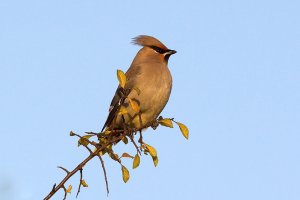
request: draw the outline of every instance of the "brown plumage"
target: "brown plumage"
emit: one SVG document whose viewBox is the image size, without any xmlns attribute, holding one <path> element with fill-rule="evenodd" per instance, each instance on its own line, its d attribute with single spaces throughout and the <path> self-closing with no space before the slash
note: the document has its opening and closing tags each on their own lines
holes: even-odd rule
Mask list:
<svg viewBox="0 0 300 200">
<path fill-rule="evenodd" d="M 124 89 L 130 91 L 128 97 L 137 103 L 140 108 L 140 112 L 136 113 L 131 107 L 127 99 L 123 102 L 120 102 L 121 96 L 119 86 L 111 103 L 109 115 L 103 127 L 102 132 L 106 127 L 110 130 L 117 129 L 124 129 L 124 122 L 130 129 L 139 130 L 149 127 L 159 115 L 168 101 L 171 92 L 172 84 L 172 78 L 167 65 L 169 57 L 177 51 L 168 49 L 165 45 L 155 38 L 150 36 L 142 35 L 133 39 L 133 43 L 142 46 L 142 47 L 135 57 L 130 67 L 126 73 L 127 81 Z M 117 110 L 121 103 L 129 113 L 122 115 L 117 115 Z M 136 89 L 137 87 L 140 92 L 139 95 Z"/>
<path fill-rule="evenodd" d="M 139 36 L 138 36 L 134 38 L 133 37 L 132 43 L 137 45 L 151 47 L 151 46 L 155 46 L 160 48 L 164 50 L 168 50 L 168 49 L 165 45 L 155 38 L 151 36 L 141 35 Z"/>
</svg>

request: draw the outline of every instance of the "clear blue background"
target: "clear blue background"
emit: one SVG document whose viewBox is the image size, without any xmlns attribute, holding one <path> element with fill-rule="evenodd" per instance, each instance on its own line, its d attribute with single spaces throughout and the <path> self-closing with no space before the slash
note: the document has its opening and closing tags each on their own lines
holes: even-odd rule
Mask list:
<svg viewBox="0 0 300 200">
<path fill-rule="evenodd" d="M 141 1 L 51 0 L 0 1 L 0 132 L 1 136 L 0 191 L 0 200 L 23 200 L 42 199 L 50 191 L 53 184 L 60 181 L 65 174 L 55 167 L 61 165 L 72 170 L 87 154 L 84 148 L 78 148 L 76 139 L 68 136 L 70 130 L 81 134 L 85 131 L 99 131 L 107 115 L 108 107 L 117 86 L 116 69 L 126 70 L 140 47 L 130 45 L 131 38 L 143 33 L 157 37 L 169 47 L 179 52 L 170 58 L 169 66 L 173 76 L 173 91 L 169 102 L 162 114 L 166 117 L 173 117 L 190 128 L 190 139 L 186 141 L 177 128 L 171 129 L 161 127 L 155 132 L 149 129 L 144 135 L 146 141 L 157 149 L 160 161 L 156 169 L 149 157 L 143 156 L 140 168 L 131 171 L 131 178 L 127 184 L 123 183 L 119 164 L 105 157 L 111 193 L 106 197 L 103 175 L 99 160 L 92 160 L 84 169 L 84 177 L 90 187 L 82 189 L 78 199 L 165 199 L 248 200 L 296 200 L 300 199 L 300 26 L 299 0 L 245 1 L 232 0 L 196 1 Z M 79 176 L 74 176 L 69 183 L 75 187 L 69 199 L 74 199 Z M 118 152 L 135 152 L 132 146 L 117 147 Z M 63 194 L 61 190 L 53 199 L 62 199 Z M 131 169 L 131 160 L 123 163 Z"/>
</svg>

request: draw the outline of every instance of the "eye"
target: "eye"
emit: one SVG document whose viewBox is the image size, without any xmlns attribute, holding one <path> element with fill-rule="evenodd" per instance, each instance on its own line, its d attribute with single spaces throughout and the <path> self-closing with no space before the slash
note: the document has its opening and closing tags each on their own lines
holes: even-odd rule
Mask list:
<svg viewBox="0 0 300 200">
<path fill-rule="evenodd" d="M 158 53 L 163 54 L 166 52 L 165 50 L 155 46 L 152 46 L 151 48 Z"/>
<path fill-rule="evenodd" d="M 165 51 L 159 48 L 156 48 L 155 51 L 161 54 L 165 53 L 163 52 Z"/>
</svg>

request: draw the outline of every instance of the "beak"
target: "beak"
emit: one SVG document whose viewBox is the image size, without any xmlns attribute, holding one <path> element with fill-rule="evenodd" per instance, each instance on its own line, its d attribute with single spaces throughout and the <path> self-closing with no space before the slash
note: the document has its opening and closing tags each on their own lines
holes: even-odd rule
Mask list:
<svg viewBox="0 0 300 200">
<path fill-rule="evenodd" d="M 168 50 L 167 54 L 171 55 L 177 53 L 177 51 L 173 50 Z"/>
</svg>

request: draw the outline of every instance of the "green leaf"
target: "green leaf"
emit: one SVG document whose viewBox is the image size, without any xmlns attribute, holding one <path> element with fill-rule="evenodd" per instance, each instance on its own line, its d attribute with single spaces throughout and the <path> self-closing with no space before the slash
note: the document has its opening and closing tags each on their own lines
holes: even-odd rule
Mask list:
<svg viewBox="0 0 300 200">
<path fill-rule="evenodd" d="M 117 70 L 117 77 L 121 88 L 122 87 L 124 89 L 126 82 L 126 76 L 122 70 Z"/>
<path fill-rule="evenodd" d="M 139 166 L 140 162 L 140 158 L 138 154 L 136 154 L 133 161 L 133 169 L 137 168 Z"/>
<path fill-rule="evenodd" d="M 187 139 L 189 138 L 189 131 L 187 127 L 187 126 L 184 125 L 184 124 L 177 122 L 176 122 L 179 127 L 181 132 L 183 136 Z"/>
<path fill-rule="evenodd" d="M 173 128 L 173 124 L 171 120 L 172 119 L 166 118 L 165 119 L 161 119 L 158 121 L 159 123 L 160 124 L 167 127 Z"/>
<path fill-rule="evenodd" d="M 130 176 L 129 172 L 126 167 L 122 165 L 122 174 L 123 180 L 125 183 L 129 180 Z"/>
</svg>

